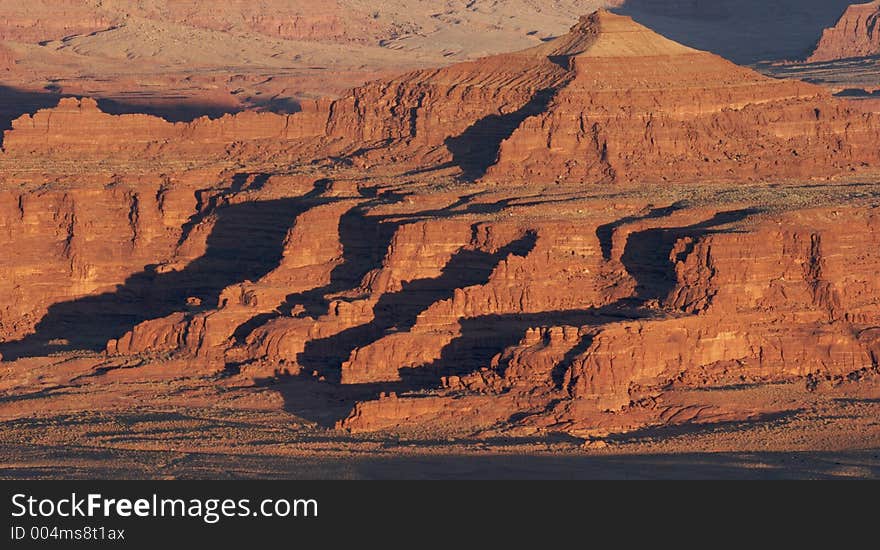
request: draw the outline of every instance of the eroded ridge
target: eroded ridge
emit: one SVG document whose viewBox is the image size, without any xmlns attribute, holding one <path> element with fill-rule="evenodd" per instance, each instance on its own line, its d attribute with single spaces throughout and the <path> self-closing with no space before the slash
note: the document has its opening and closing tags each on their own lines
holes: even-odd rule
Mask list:
<svg viewBox="0 0 880 550">
<path fill-rule="evenodd" d="M 825 29 L 814 52 L 808 58 L 808 62 L 824 62 L 851 58 L 880 55 L 880 2 L 876 1 L 854 4 L 848 7 L 835 26 Z"/>
<path fill-rule="evenodd" d="M 877 151 L 880 123 L 876 117 L 803 82 L 770 79 L 714 56 L 676 43 L 627 18 L 602 11 L 582 18 L 567 34 L 526 50 L 373 82 L 334 100 L 312 100 L 296 114 L 246 113 L 174 123 L 146 115 L 107 115 L 91 99 L 63 99 L 58 106 L 19 118 L 5 134 L 0 162 L 0 338 L 4 419 L 29 414 L 36 402 L 54 411 L 77 410 L 86 398 L 98 412 L 132 400 L 158 408 L 196 403 L 242 411 L 261 411 L 304 432 L 386 432 L 483 438 L 565 435 L 581 441 L 668 426 L 730 423 L 786 418 L 810 404 L 876 396 L 880 341 Z"/>
</svg>

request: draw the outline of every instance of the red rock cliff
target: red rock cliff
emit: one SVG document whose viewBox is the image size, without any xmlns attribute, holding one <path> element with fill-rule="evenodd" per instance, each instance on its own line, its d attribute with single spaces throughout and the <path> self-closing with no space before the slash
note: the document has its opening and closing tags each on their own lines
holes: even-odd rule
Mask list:
<svg viewBox="0 0 880 550">
<path fill-rule="evenodd" d="M 834 27 L 829 28 L 824 31 L 816 49 L 808 59 L 809 62 L 819 62 L 856 57 L 880 55 L 880 1 L 876 0 L 865 4 L 855 4 L 849 7 Z"/>
<path fill-rule="evenodd" d="M 771 79 L 707 53 L 685 47 L 656 34 L 628 18 L 601 11 L 580 21 L 567 37 L 541 47 L 551 56 L 563 52 L 574 77 L 557 91 L 546 112 L 527 118 L 501 146 L 497 163 L 488 170 L 488 179 L 591 183 L 610 181 L 732 180 L 831 175 L 880 161 L 875 143 L 880 135 L 880 124 L 874 117 L 842 105 L 818 87 L 800 82 Z"/>
</svg>

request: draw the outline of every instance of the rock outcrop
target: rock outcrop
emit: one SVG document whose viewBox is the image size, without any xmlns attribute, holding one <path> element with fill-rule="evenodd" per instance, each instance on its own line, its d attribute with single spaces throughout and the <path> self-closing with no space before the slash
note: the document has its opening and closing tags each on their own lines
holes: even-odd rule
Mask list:
<svg viewBox="0 0 880 550">
<path fill-rule="evenodd" d="M 418 71 L 358 88 L 338 100 L 304 101 L 301 112 L 291 115 L 248 112 L 176 125 L 139 114 L 116 119 L 100 112 L 92 100 L 65 99 L 58 107 L 16 120 L 3 145 L 10 155 L 101 153 L 105 158 L 119 151 L 151 158 L 172 153 L 183 159 L 213 158 L 220 152 L 243 155 L 347 158 L 360 168 L 395 163 L 414 170 L 454 166 L 468 179 L 507 182 L 589 184 L 616 182 L 662 183 L 701 180 L 723 182 L 830 177 L 871 169 L 880 163 L 880 122 L 877 116 L 831 96 L 825 89 L 798 81 L 772 79 L 709 54 L 677 44 L 624 17 L 601 11 L 583 19 L 566 35 L 534 48 L 439 69 Z"/>
<path fill-rule="evenodd" d="M 808 58 L 807 62 L 824 62 L 849 58 L 880 55 L 880 1 L 851 5 L 845 12 L 835 26 L 825 30 L 815 50 Z"/>
<path fill-rule="evenodd" d="M 0 71 L 10 71 L 14 69 L 16 62 L 16 56 L 14 52 L 4 44 L 0 43 Z"/>
<path fill-rule="evenodd" d="M 719 181 L 836 175 L 880 161 L 875 144 L 880 126 L 876 118 L 840 104 L 821 88 L 800 82 L 771 79 L 707 53 L 690 49 L 664 38 L 628 18 L 601 11 L 580 21 L 568 36 L 535 50 L 568 63 L 573 78 L 558 90 L 544 113 L 527 118 L 501 147 L 497 163 L 489 169 L 489 180 L 526 180 L 538 182 L 601 182 L 624 181 L 655 182 L 698 179 Z"/>
<path fill-rule="evenodd" d="M 56 108 L 40 110 L 33 115 L 25 115 L 13 121 L 12 130 L 5 133 L 2 147 L 8 156 L 24 156 L 38 154 L 51 158 L 80 157 L 107 159 L 122 156 L 134 160 L 157 155 L 172 148 L 177 154 L 211 154 L 235 143 L 259 140 L 273 140 L 278 141 L 324 135 L 329 102 L 310 102 L 296 115 L 248 112 L 225 116 L 214 120 L 204 117 L 189 123 L 170 123 L 158 117 L 138 114 L 117 116 L 106 114 L 99 109 L 96 101 L 90 98 L 62 98 Z"/>
<path fill-rule="evenodd" d="M 90 2 L 79 0 L 36 0 L 25 4 L 12 0 L 3 0 L 0 5 L 0 40 L 10 40 L 20 42 L 38 42 L 63 38 L 70 35 L 90 33 L 106 29 L 121 19 L 99 9 Z"/>
<path fill-rule="evenodd" d="M 657 424 L 750 417 L 766 410 L 716 397 L 732 385 L 853 381 L 878 370 L 880 310 L 880 224 L 877 211 L 880 120 L 807 83 L 772 79 L 664 38 L 628 18 L 601 11 L 582 19 L 568 34 L 526 50 L 373 82 L 334 100 L 309 100 L 293 115 L 251 112 L 173 123 L 151 115 L 108 115 L 91 99 L 63 98 L 56 107 L 20 117 L 4 135 L 0 174 L 0 351 L 13 370 L 40 356 L 76 354 L 129 365 L 186 368 L 206 384 L 232 379 L 223 391 L 279 382 L 286 412 L 351 431 L 391 430 L 593 434 Z"/>
<path fill-rule="evenodd" d="M 436 395 L 431 402 L 419 397 L 381 399 L 359 407 L 340 425 L 357 431 L 417 426 L 424 416 L 455 409 L 465 396 L 479 396 L 482 422 L 467 421 L 486 428 L 509 417 L 531 411 L 522 423 L 590 428 L 606 411 L 637 410 L 671 387 L 713 388 L 746 383 L 756 384 L 810 378 L 840 377 L 877 368 L 879 353 L 876 329 L 880 292 L 871 275 L 880 260 L 874 253 L 855 252 L 854 242 L 871 243 L 878 238 L 878 218 L 873 209 L 806 210 L 795 214 L 771 217 L 735 230 L 723 224 L 710 231 L 676 228 L 619 227 L 615 242 L 624 242 L 624 250 L 612 248 L 608 269 L 620 261 L 635 281 L 633 296 L 658 301 L 656 310 L 629 309 L 632 319 L 616 321 L 607 317 L 611 310 L 594 310 L 589 324 L 538 324 L 523 331 L 522 340 L 484 363 L 484 369 L 463 376 L 457 373 L 444 377 L 447 405 Z M 851 230 L 842 235 L 836 228 L 844 221 Z M 648 248 L 657 248 L 653 262 L 647 254 Z M 636 248 L 647 255 L 629 257 Z"/>
<path fill-rule="evenodd" d="M 192 191 L 172 180 L 147 178 L 118 186 L 60 189 L 21 190 L 5 188 L 0 192 L 0 266 L 4 275 L 0 288 L 0 328 L 6 340 L 26 336 L 41 321 L 45 323 L 50 306 L 80 297 L 111 292 L 128 277 L 161 257 L 170 257 L 188 218 L 195 213 L 196 203 Z M 84 322 L 75 315 L 59 312 L 51 339 L 64 340 L 63 333 L 75 324 L 86 342 L 89 329 L 101 322 L 97 317 Z M 122 308 L 127 315 L 145 307 L 142 303 L 134 302 Z M 101 300 L 96 300 L 93 307 L 88 315 L 100 315 Z"/>
</svg>

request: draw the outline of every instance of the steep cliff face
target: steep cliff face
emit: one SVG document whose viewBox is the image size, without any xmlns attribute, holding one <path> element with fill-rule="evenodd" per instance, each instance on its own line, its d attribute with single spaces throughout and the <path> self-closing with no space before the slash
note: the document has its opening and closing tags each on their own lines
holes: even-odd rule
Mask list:
<svg viewBox="0 0 880 550">
<path fill-rule="evenodd" d="M 339 100 L 303 101 L 299 112 L 292 115 L 246 112 L 214 119 L 200 118 L 190 123 L 172 123 L 147 115 L 112 116 L 101 111 L 94 99 L 63 98 L 56 107 L 18 118 L 4 137 L 3 146 L 7 158 L 26 159 L 37 155 L 48 158 L 122 159 L 134 162 L 173 156 L 175 163 L 222 157 L 224 161 L 241 154 L 265 157 L 304 150 L 302 140 L 314 140 L 310 153 L 315 156 L 350 155 L 361 165 L 396 162 L 414 166 L 455 162 L 467 172 L 481 172 L 491 162 L 498 143 L 512 132 L 517 122 L 541 109 L 549 97 L 547 91 L 568 77 L 566 72 L 546 58 L 524 55 L 509 55 L 437 70 L 415 72 L 391 81 L 380 81 L 355 90 Z"/>
<path fill-rule="evenodd" d="M 112 291 L 129 276 L 161 258 L 169 258 L 173 253 L 183 225 L 195 211 L 196 201 L 192 192 L 161 178 L 150 178 L 137 182 L 131 181 L 127 184 L 64 189 L 0 190 L 0 265 L 5 276 L 0 284 L 0 324 L 5 340 L 16 339 L 32 331 L 36 324 L 46 319 L 48 310 L 52 305 L 65 300 Z M 59 333 L 50 339 L 65 339 L 61 333 L 80 323 L 82 333 L 88 333 L 89 325 L 76 318 L 75 311 L 66 316 L 62 311 L 57 319 Z M 126 309 L 133 311 L 143 308 L 144 304 L 133 302 Z"/>
<path fill-rule="evenodd" d="M 603 405 L 627 406 L 642 389 L 676 383 L 701 386 L 782 380 L 811 375 L 819 377 L 839 376 L 877 367 L 876 326 L 880 291 L 872 274 L 880 260 L 874 252 L 855 252 L 856 243 L 874 243 L 878 237 L 877 211 L 848 209 L 839 211 L 813 210 L 762 222 L 744 233 L 719 233 L 674 248 L 669 260 L 675 262 L 676 285 L 665 299 L 665 309 L 692 312 L 689 317 L 623 323 L 598 330 L 589 348 L 573 362 L 566 379 L 574 399 L 596 399 Z M 842 234 L 838 229 L 842 222 L 850 229 Z M 690 250 L 676 260 L 677 249 Z"/>
<path fill-rule="evenodd" d="M 137 324 L 128 332 L 107 342 L 107 351 L 112 354 L 158 353 L 185 352 L 201 358 L 207 365 L 223 370 L 225 353 L 249 332 L 249 324 L 279 315 L 281 311 L 290 311 L 289 296 L 318 289 L 330 283 L 333 272 L 343 263 L 338 231 L 339 219 L 355 205 L 350 199 L 330 202 L 316 201 L 307 209 L 282 200 L 274 206 L 274 215 L 291 220 L 292 224 L 281 244 L 277 266 L 268 265 L 261 277 L 239 282 L 236 278 L 230 279 L 231 285 L 218 289 L 215 303 L 203 303 L 208 308 L 195 308 L 188 312 L 174 312 L 167 316 Z M 258 203 L 226 206 L 226 210 L 238 208 L 250 209 L 254 215 L 266 216 L 270 214 L 269 205 Z M 228 224 L 222 217 L 210 222 L 212 233 L 217 233 L 217 223 Z M 243 218 L 240 222 L 249 225 L 254 222 Z"/>
<path fill-rule="evenodd" d="M 436 413 L 457 407 L 457 400 L 469 395 L 481 402 L 482 420 L 468 419 L 469 426 L 487 428 L 515 414 L 527 413 L 523 424 L 594 427 L 608 410 L 636 415 L 670 388 L 702 388 L 848 376 L 877 369 L 878 345 L 876 330 L 880 290 L 872 276 L 880 257 L 856 248 L 878 239 L 878 218 L 875 209 L 810 210 L 761 218 L 741 226 L 751 213 L 729 226 L 727 213 L 719 213 L 703 222 L 682 227 L 664 227 L 665 223 L 616 228 L 625 250 L 612 249 L 606 270 L 622 265 L 633 280 L 632 293 L 609 308 L 579 309 L 584 313 L 569 320 L 576 324 L 554 324 L 565 317 L 558 312 L 522 332 L 521 341 L 482 363 L 483 367 L 471 373 L 447 372 L 443 380 L 446 390 L 427 402 L 418 397 L 383 399 L 361 405 L 340 425 L 356 431 L 415 426 L 422 422 L 419 408 L 428 407 Z M 631 320 L 614 320 L 614 315 L 631 316 Z M 849 231 L 838 231 L 843 222 Z M 493 401 L 486 396 L 505 396 Z"/>
<path fill-rule="evenodd" d="M 277 142 L 306 137 L 323 136 L 325 132 L 328 102 L 312 102 L 304 105 L 303 111 L 295 116 L 249 112 L 225 116 L 214 120 L 204 117 L 189 123 L 170 123 L 158 117 L 137 114 L 116 116 L 107 114 L 100 110 L 95 100 L 88 98 L 63 98 L 55 108 L 41 110 L 32 115 L 25 115 L 12 122 L 12 129 L 4 134 L 3 149 L 8 157 L 21 157 L 37 154 L 48 158 L 81 157 L 103 159 L 118 157 L 136 160 L 173 152 L 178 162 L 184 160 L 181 156 L 204 156 L 215 155 L 234 143 L 270 139 Z"/>
<path fill-rule="evenodd" d="M 564 40 L 580 35 L 586 37 L 567 59 L 574 77 L 557 91 L 546 112 L 529 118 L 502 144 L 497 163 L 489 169 L 489 180 L 527 180 L 541 182 L 661 181 L 704 179 L 719 181 L 833 175 L 878 162 L 875 143 L 880 126 L 875 118 L 838 103 L 820 88 L 796 81 L 773 80 L 712 55 L 681 46 L 624 17 L 600 11 L 579 23 Z"/>
<path fill-rule="evenodd" d="M 774 80 L 710 54 L 688 48 L 658 35 L 629 18 L 602 11 L 581 20 L 567 35 L 522 52 L 491 57 L 434 71 L 419 71 L 393 81 L 382 81 L 361 88 L 332 104 L 327 134 L 341 137 L 352 133 L 364 147 L 357 151 L 366 166 L 392 161 L 417 165 L 453 163 L 471 179 L 483 177 L 495 182 L 528 181 L 536 183 L 657 182 L 701 178 L 715 181 L 760 180 L 783 177 L 834 176 L 878 163 L 875 141 L 880 130 L 876 117 L 837 100 L 821 88 L 798 81 Z"/>
<path fill-rule="evenodd" d="M 423 167 L 427 164 L 454 162 L 466 172 L 481 172 L 486 162 L 491 162 L 498 143 L 512 132 L 518 122 L 543 108 L 552 89 L 568 78 L 567 72 L 547 58 L 524 53 L 506 54 L 436 70 L 414 72 L 394 80 L 371 83 L 334 102 L 327 129 L 329 135 L 354 138 L 356 144 L 366 145 L 365 155 L 369 164 L 396 160 Z"/>
<path fill-rule="evenodd" d="M 5 0 L 0 3 L 0 40 L 10 40 L 24 42 L 35 42 L 62 38 L 76 34 L 85 34 L 106 29 L 121 19 L 100 10 L 91 2 L 80 0 L 37 0 L 25 4 L 12 0 Z"/>
<path fill-rule="evenodd" d="M 4 136 L 0 173 L 0 351 L 14 371 L 56 352 L 127 364 L 182 368 L 235 394 L 242 387 L 282 381 L 283 408 L 355 431 L 447 428 L 461 432 L 562 430 L 576 433 L 752 414 L 737 402 L 725 410 L 719 392 L 736 385 L 851 380 L 878 369 L 880 301 L 876 167 L 879 124 L 874 116 L 852 110 L 808 83 L 771 80 L 660 36 L 626 18 L 600 12 L 582 19 L 569 34 L 524 51 L 375 82 L 336 100 L 308 101 L 296 115 L 245 113 L 178 124 L 145 115 L 109 115 L 88 99 L 63 99 L 57 107 L 18 118 Z M 816 183 L 818 177 L 834 176 L 843 181 Z"/>
<path fill-rule="evenodd" d="M 248 112 L 175 124 L 138 114 L 116 118 L 100 112 L 92 100 L 63 99 L 57 108 L 17 119 L 4 141 L 4 149 L 11 156 L 78 154 L 156 158 L 173 154 L 179 161 L 217 158 L 299 159 L 302 163 L 320 158 L 337 163 L 342 158 L 359 168 L 399 165 L 403 171 L 456 167 L 465 179 L 502 183 L 656 183 L 701 180 L 725 182 L 838 176 L 871 169 L 880 163 L 878 116 L 830 96 L 822 88 L 797 81 L 772 79 L 719 58 L 675 43 L 624 17 L 600 11 L 583 19 L 566 35 L 534 48 L 439 69 L 412 72 L 396 79 L 378 81 L 352 91 L 340 99 L 303 102 L 302 111 L 292 115 Z"/>
<path fill-rule="evenodd" d="M 866 56 L 880 55 L 880 2 L 876 1 L 851 5 L 845 12 L 835 26 L 825 30 L 815 50 L 808 59 L 809 62 L 819 62 Z"/>
</svg>

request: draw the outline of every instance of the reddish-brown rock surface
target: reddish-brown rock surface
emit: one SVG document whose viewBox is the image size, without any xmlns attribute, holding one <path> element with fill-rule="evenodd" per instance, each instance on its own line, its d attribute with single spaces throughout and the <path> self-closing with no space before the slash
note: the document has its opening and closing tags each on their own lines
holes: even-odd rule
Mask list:
<svg viewBox="0 0 880 550">
<path fill-rule="evenodd" d="M 489 179 L 525 179 L 544 182 L 575 181 L 608 181 L 731 180 L 819 176 L 877 163 L 880 126 L 875 118 L 837 102 L 820 88 L 795 81 L 779 81 L 736 66 L 716 56 L 681 46 L 626 18 L 601 11 L 575 26 L 568 38 L 542 46 L 539 51 L 568 62 L 572 79 L 557 90 L 545 113 L 526 119 L 501 148 L 498 162 L 489 171 Z"/>
<path fill-rule="evenodd" d="M 880 55 L 880 0 L 866 3 L 854 4 L 848 8 L 834 27 L 829 28 L 824 31 L 817 47 L 807 61 L 814 62 L 822 62 L 857 57 Z"/>
<path fill-rule="evenodd" d="M 116 120 L 100 112 L 94 102 L 66 100 L 56 109 L 17 120 L 3 147 L 14 157 L 37 152 L 71 155 L 93 148 L 113 157 L 113 150 L 139 150 L 137 157 L 165 155 L 213 157 L 222 148 L 233 146 L 231 155 L 304 157 L 302 139 L 310 140 L 310 154 L 331 158 L 345 155 L 362 168 L 395 162 L 423 170 L 428 166 L 458 166 L 469 179 L 484 176 L 488 182 L 568 183 L 768 180 L 781 178 L 828 177 L 872 168 L 880 159 L 876 143 L 880 134 L 877 116 L 833 97 L 822 89 L 799 81 L 771 79 L 707 53 L 679 45 L 622 16 L 600 11 L 573 27 L 569 34 L 535 48 L 370 83 L 336 100 L 307 101 L 296 115 L 246 113 L 176 125 L 135 114 Z M 120 132 L 120 123 L 130 127 L 131 132 Z M 71 131 L 83 136 L 72 139 Z"/>
<path fill-rule="evenodd" d="M 193 408 L 261 424 L 245 429 L 230 421 L 221 431 L 257 455 L 260 440 L 280 453 L 339 437 L 354 446 L 371 444 L 359 432 L 393 433 L 426 441 L 465 437 L 488 441 L 564 436 L 592 449 L 625 435 L 681 425 L 752 426 L 812 411 L 793 436 L 780 427 L 780 449 L 811 445 L 828 435 L 815 429 L 824 415 L 876 442 L 880 435 L 870 422 L 879 393 L 880 313 L 879 118 L 806 82 L 772 79 L 663 37 L 628 18 L 601 11 L 581 19 L 568 34 L 525 50 L 377 80 L 334 99 L 308 100 L 293 115 L 251 111 L 178 123 L 143 114 L 109 115 L 92 98 L 70 98 L 12 121 L 0 155 L 0 369 L 0 418 L 21 419 L 32 415 L 129 414 L 146 409 L 181 415 L 180 426 L 202 426 Z M 168 443 L 143 420 L 126 421 L 143 440 L 121 438 L 126 448 L 162 449 Z M 218 443 L 199 443 L 177 433 L 175 447 L 202 450 Z M 841 414 L 848 401 L 866 400 L 855 413 Z"/>
<path fill-rule="evenodd" d="M 6 46 L 0 43 L 0 71 L 9 71 L 14 70 L 16 62 L 16 58 L 15 53 Z"/>
<path fill-rule="evenodd" d="M 101 3 L 78 0 L 36 0 L 24 3 L 13 0 L 0 1 L 0 40 L 13 40 L 23 42 L 34 42 L 57 39 L 76 34 L 86 34 L 105 29 L 114 23 L 114 18 L 96 8 L 95 4 Z"/>
<path fill-rule="evenodd" d="M 616 2 L 563 0 L 545 7 L 526 0 L 515 0 L 502 6 L 494 2 L 463 2 L 386 0 L 379 5 L 358 0 L 323 1 L 319 10 L 305 0 L 262 0 L 257 4 L 242 0 L 218 2 L 206 9 L 202 0 L 39 0 L 23 3 L 17 0 L 0 0 L 0 38 L 14 50 L 21 72 L 0 82 L 0 126 L 5 128 L 10 118 L 44 107 L 62 95 L 92 96 L 114 113 L 151 113 L 175 120 L 190 120 L 202 115 L 216 116 L 247 109 L 294 113 L 302 102 L 316 97 L 337 96 L 352 87 L 377 78 L 420 67 L 432 67 L 532 45 L 564 31 L 573 14 Z M 19 108 L 4 108 L 7 100 Z"/>
</svg>

